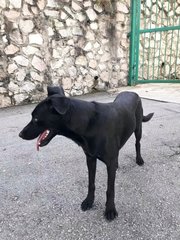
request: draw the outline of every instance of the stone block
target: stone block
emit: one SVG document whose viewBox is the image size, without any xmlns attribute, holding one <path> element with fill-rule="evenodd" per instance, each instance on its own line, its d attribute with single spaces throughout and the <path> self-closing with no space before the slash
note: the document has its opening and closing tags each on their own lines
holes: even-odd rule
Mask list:
<svg viewBox="0 0 180 240">
<path fill-rule="evenodd" d="M 43 43 L 43 38 L 41 34 L 37 33 L 38 34 L 30 34 L 29 37 L 29 44 L 33 44 L 42 45 Z"/>
<path fill-rule="evenodd" d="M 51 37 L 54 35 L 54 31 L 52 27 L 48 27 L 47 30 L 48 36 Z"/>
<path fill-rule="evenodd" d="M 47 0 L 47 5 L 45 6 L 52 8 L 57 8 L 58 6 L 58 1 L 54 0 Z"/>
<path fill-rule="evenodd" d="M 124 22 L 125 18 L 125 16 L 121 13 L 117 13 L 116 16 L 116 21 L 119 22 Z"/>
<path fill-rule="evenodd" d="M 101 73 L 100 76 L 101 80 L 104 82 L 109 82 L 110 79 L 109 72 L 105 71 Z"/>
<path fill-rule="evenodd" d="M 53 53 L 52 54 L 53 58 L 60 58 L 61 54 L 61 52 L 57 49 L 53 49 Z"/>
<path fill-rule="evenodd" d="M 0 87 L 0 94 L 6 94 L 7 93 L 7 89 L 3 87 Z"/>
<path fill-rule="evenodd" d="M 85 36 L 87 40 L 91 41 L 95 40 L 95 36 L 93 32 L 91 31 L 87 31 L 86 36 Z"/>
<path fill-rule="evenodd" d="M 106 69 L 107 67 L 107 65 L 103 63 L 102 63 L 98 65 L 99 69 L 102 71 Z"/>
<path fill-rule="evenodd" d="M 89 42 L 84 46 L 83 50 L 86 51 L 90 51 L 92 48 L 92 44 L 93 43 Z"/>
<path fill-rule="evenodd" d="M 88 52 L 86 56 L 87 56 L 88 59 L 93 59 L 95 57 L 93 53 L 92 52 Z"/>
<path fill-rule="evenodd" d="M 82 9 L 82 7 L 76 2 L 72 0 L 72 5 L 71 5 L 73 10 L 77 12 L 77 11 L 81 11 Z"/>
<path fill-rule="evenodd" d="M 68 6 L 64 6 L 64 11 L 68 13 L 73 19 L 75 16 L 74 14 Z"/>
<path fill-rule="evenodd" d="M 46 9 L 44 11 L 45 15 L 49 17 L 58 18 L 59 16 L 59 11 Z"/>
<path fill-rule="evenodd" d="M 56 19 L 54 19 L 55 28 L 57 29 L 61 29 L 64 28 L 64 24 L 60 21 Z"/>
<path fill-rule="evenodd" d="M 9 74 L 11 74 L 17 69 L 18 69 L 17 65 L 14 63 L 8 65 L 8 69 L 7 69 Z"/>
<path fill-rule="evenodd" d="M 97 30 L 98 28 L 98 24 L 95 22 L 93 22 L 90 24 L 90 28 L 93 30 Z"/>
<path fill-rule="evenodd" d="M 89 62 L 89 67 L 95 69 L 97 68 L 97 61 L 93 59 L 92 58 Z"/>
<path fill-rule="evenodd" d="M 122 72 L 119 73 L 119 79 L 121 80 L 125 80 L 127 77 L 127 73 L 126 73 L 122 71 Z"/>
<path fill-rule="evenodd" d="M 22 0 L 9 0 L 10 4 L 15 8 L 21 8 L 22 6 Z"/>
<path fill-rule="evenodd" d="M 65 38 L 72 37 L 72 33 L 70 29 L 66 28 L 68 29 L 61 29 L 58 31 L 62 38 Z"/>
<path fill-rule="evenodd" d="M 91 1 L 85 1 L 84 3 L 84 7 L 87 8 L 87 7 L 91 7 Z"/>
<path fill-rule="evenodd" d="M 9 11 L 5 11 L 4 14 L 9 21 L 16 22 L 17 20 L 20 16 L 20 12 L 19 12 L 15 10 L 7 10 Z"/>
<path fill-rule="evenodd" d="M 60 17 L 62 20 L 66 20 L 68 17 L 68 15 L 63 11 L 61 11 Z"/>
<path fill-rule="evenodd" d="M 90 75 L 88 73 L 85 77 L 85 86 L 89 87 L 87 88 L 92 88 L 94 85 L 94 78 Z"/>
<path fill-rule="evenodd" d="M 96 49 L 100 47 L 100 44 L 97 42 L 94 43 L 94 48 Z"/>
<path fill-rule="evenodd" d="M 46 69 L 46 65 L 43 60 L 35 55 L 32 60 L 32 66 L 39 71 L 42 72 Z"/>
<path fill-rule="evenodd" d="M 78 56 L 76 59 L 75 63 L 76 65 L 87 66 L 87 60 L 85 56 Z"/>
<path fill-rule="evenodd" d="M 78 21 L 83 22 L 86 18 L 86 16 L 81 12 L 80 12 L 76 14 L 75 17 Z"/>
<path fill-rule="evenodd" d="M 72 27 L 77 25 L 77 21 L 73 19 L 69 18 L 66 20 L 66 24 L 68 27 Z"/>
<path fill-rule="evenodd" d="M 180 15 L 180 5 L 176 8 L 175 12 L 179 17 Z"/>
<path fill-rule="evenodd" d="M 0 3 L 0 7 L 2 8 L 6 8 L 7 1 L 5 0 L 1 0 Z"/>
<path fill-rule="evenodd" d="M 27 98 L 28 100 L 28 96 L 25 92 L 25 94 L 21 93 L 20 94 L 16 94 L 14 97 L 15 103 L 17 105 L 24 102 Z"/>
<path fill-rule="evenodd" d="M 21 31 L 26 34 L 31 33 L 33 31 L 34 25 L 33 21 L 31 20 L 22 20 L 22 18 L 19 22 L 19 26 Z"/>
<path fill-rule="evenodd" d="M 66 90 L 71 89 L 72 85 L 72 79 L 70 78 L 63 78 L 62 81 L 63 88 Z"/>
<path fill-rule="evenodd" d="M 19 69 L 17 73 L 16 74 L 17 81 L 21 82 L 24 81 L 24 80 L 26 76 L 26 71 L 23 69 Z"/>
<path fill-rule="evenodd" d="M 103 11 L 102 7 L 98 4 L 94 4 L 94 8 L 98 13 L 102 13 Z"/>
<path fill-rule="evenodd" d="M 27 67 L 29 63 L 28 59 L 21 55 L 19 55 L 13 58 L 13 60 L 18 64 L 22 66 L 23 66 Z"/>
<path fill-rule="evenodd" d="M 30 82 L 25 82 L 22 87 L 22 89 L 21 87 L 22 92 L 26 92 L 29 93 L 33 91 L 36 87 L 37 86 L 33 83 L 29 81 Z"/>
<path fill-rule="evenodd" d="M 99 75 L 97 74 L 99 74 L 97 70 L 90 68 L 89 70 L 89 74 L 94 77 L 97 76 Z"/>
<path fill-rule="evenodd" d="M 66 48 L 62 48 L 61 52 L 61 56 L 66 57 L 67 57 L 68 54 L 70 50 L 70 47 L 68 46 L 64 47 Z"/>
<path fill-rule="evenodd" d="M 38 7 L 34 6 L 31 7 L 31 11 L 34 15 L 38 15 L 39 14 L 39 10 Z"/>
<path fill-rule="evenodd" d="M 74 57 L 67 57 L 69 58 L 65 58 L 64 60 L 68 67 L 69 66 L 70 66 L 74 65 Z"/>
<path fill-rule="evenodd" d="M 72 34 L 75 36 L 83 36 L 83 32 L 81 28 L 79 27 L 74 27 L 72 30 Z"/>
<path fill-rule="evenodd" d="M 12 55 L 18 52 L 19 50 L 20 49 L 16 46 L 12 44 L 8 45 L 4 50 L 5 54 L 8 55 Z"/>
<path fill-rule="evenodd" d="M 91 8 L 88 8 L 86 11 L 86 13 L 87 15 L 90 20 L 91 21 L 95 21 L 97 19 L 97 15 L 95 11 Z"/>
<path fill-rule="evenodd" d="M 117 6 L 117 11 L 121 12 L 126 14 L 129 13 L 129 10 L 125 4 L 119 1 L 118 1 L 116 6 Z M 149 0 L 148 0 L 149 1 Z M 151 0 L 150 1 L 151 1 Z"/>
<path fill-rule="evenodd" d="M 44 77 L 36 72 L 32 71 L 30 73 L 32 79 L 38 81 L 39 82 L 43 82 L 44 78 Z"/>
<path fill-rule="evenodd" d="M 25 2 L 31 5 L 34 5 L 34 0 L 24 0 Z"/>
<path fill-rule="evenodd" d="M 46 4 L 45 0 L 38 0 L 37 3 L 38 8 L 41 10 L 43 10 L 45 8 Z"/>
<path fill-rule="evenodd" d="M 21 45 L 22 44 L 24 44 L 26 40 L 25 36 L 22 35 L 19 31 L 20 30 L 13 30 L 10 34 L 10 39 L 14 42 Z"/>
<path fill-rule="evenodd" d="M 72 89 L 70 93 L 71 95 L 72 96 L 76 96 L 84 94 L 83 93 L 83 91 L 78 89 L 79 90 L 75 89 Z"/>
<path fill-rule="evenodd" d="M 39 52 L 39 49 L 35 47 L 31 46 L 26 46 L 28 47 L 22 47 L 22 51 L 27 55 L 33 55 L 38 52 Z"/>
<path fill-rule="evenodd" d="M 68 68 L 68 72 L 71 78 L 72 77 L 76 77 L 77 75 L 77 71 L 75 67 L 73 66 L 72 66 Z"/>
<path fill-rule="evenodd" d="M 8 86 L 8 90 L 12 92 L 13 94 L 17 94 L 19 91 L 19 86 L 13 82 L 11 80 Z"/>
<path fill-rule="evenodd" d="M 101 56 L 100 60 L 101 64 L 103 62 L 109 61 L 111 58 L 110 54 L 106 52 L 107 53 L 105 53 Z"/>
<path fill-rule="evenodd" d="M 80 71 L 83 76 L 87 74 L 88 72 L 88 70 L 84 67 L 80 67 Z"/>
<path fill-rule="evenodd" d="M 104 53 L 104 52 L 101 48 L 98 52 L 99 55 L 103 55 Z"/>
<path fill-rule="evenodd" d="M 32 16 L 32 13 L 29 9 L 29 5 L 28 5 L 25 3 L 24 2 L 22 9 L 22 14 L 27 17 L 28 16 Z"/>
<path fill-rule="evenodd" d="M 58 69 L 63 66 L 63 61 L 64 60 L 60 59 L 57 61 L 55 60 L 51 61 L 51 68 L 54 69 Z"/>
<path fill-rule="evenodd" d="M 7 107 L 11 105 L 11 101 L 10 97 L 5 96 L 7 97 L 3 96 L 5 95 L 0 95 L 0 107 Z"/>
</svg>

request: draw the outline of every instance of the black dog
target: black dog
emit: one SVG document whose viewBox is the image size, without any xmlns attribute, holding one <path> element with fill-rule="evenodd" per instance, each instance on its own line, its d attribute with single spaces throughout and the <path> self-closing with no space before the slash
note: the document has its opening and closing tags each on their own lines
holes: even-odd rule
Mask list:
<svg viewBox="0 0 180 240">
<path fill-rule="evenodd" d="M 115 206 L 114 199 L 115 195 L 114 186 L 116 171 L 118 167 L 118 157 L 119 151 L 133 133 L 135 133 L 136 141 L 136 163 L 142 166 L 144 162 L 141 156 L 140 147 L 140 141 L 142 133 L 142 122 L 147 122 L 153 117 L 153 112 L 143 117 L 143 111 L 140 97 L 136 93 L 130 92 L 121 92 L 112 103 L 105 103 L 89 102 L 65 97 L 63 89 L 56 87 L 48 87 L 48 97 L 37 105 L 32 114 L 32 119 L 28 125 L 20 132 L 19 136 L 24 139 L 31 140 L 39 137 L 37 142 L 38 148 L 47 145 L 55 135 L 62 135 L 71 139 L 81 147 L 86 155 L 89 178 L 88 193 L 86 199 L 82 202 L 81 207 L 84 211 L 89 209 L 92 207 L 94 200 L 95 184 L 96 162 L 97 158 L 106 164 L 108 176 L 107 191 L 107 197 L 105 215 L 108 220 L 112 220 L 118 215 Z"/>
</svg>

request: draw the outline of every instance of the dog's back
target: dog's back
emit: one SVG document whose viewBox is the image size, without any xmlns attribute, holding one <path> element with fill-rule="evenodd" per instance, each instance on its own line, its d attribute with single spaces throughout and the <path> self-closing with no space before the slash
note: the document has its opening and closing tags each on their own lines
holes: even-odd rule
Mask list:
<svg viewBox="0 0 180 240">
<path fill-rule="evenodd" d="M 122 92 L 118 94 L 114 101 L 114 103 L 119 103 L 117 104 L 121 107 L 127 108 L 127 109 L 132 111 L 136 110 L 138 103 L 142 101 L 141 100 L 140 98 L 136 93 L 132 92 L 124 91 L 126 92 Z"/>
</svg>

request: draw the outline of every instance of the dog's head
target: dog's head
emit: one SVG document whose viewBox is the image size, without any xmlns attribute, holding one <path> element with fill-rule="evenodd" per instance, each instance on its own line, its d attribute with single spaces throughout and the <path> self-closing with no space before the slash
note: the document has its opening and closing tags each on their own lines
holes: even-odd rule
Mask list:
<svg viewBox="0 0 180 240">
<path fill-rule="evenodd" d="M 28 125 L 24 127 L 24 128 L 19 134 L 20 137 L 26 140 L 30 140 L 34 139 L 38 137 L 37 143 L 37 147 L 38 151 L 40 146 L 41 147 L 47 145 L 52 139 L 54 137 L 57 135 L 64 123 L 64 119 L 70 107 L 70 99 L 65 97 L 63 88 L 55 87 L 48 87 L 48 97 L 37 105 L 33 111 L 32 114 L 32 118 Z"/>
</svg>

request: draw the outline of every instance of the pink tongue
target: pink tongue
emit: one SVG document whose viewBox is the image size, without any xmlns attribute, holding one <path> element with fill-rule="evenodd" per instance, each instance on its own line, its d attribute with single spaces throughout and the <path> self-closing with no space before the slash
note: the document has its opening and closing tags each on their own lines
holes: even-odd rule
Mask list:
<svg viewBox="0 0 180 240">
<path fill-rule="evenodd" d="M 41 134 L 39 135 L 36 145 L 37 151 L 39 151 L 39 146 L 40 148 L 41 141 L 45 139 L 47 134 L 47 130 L 46 130 Z"/>
</svg>

